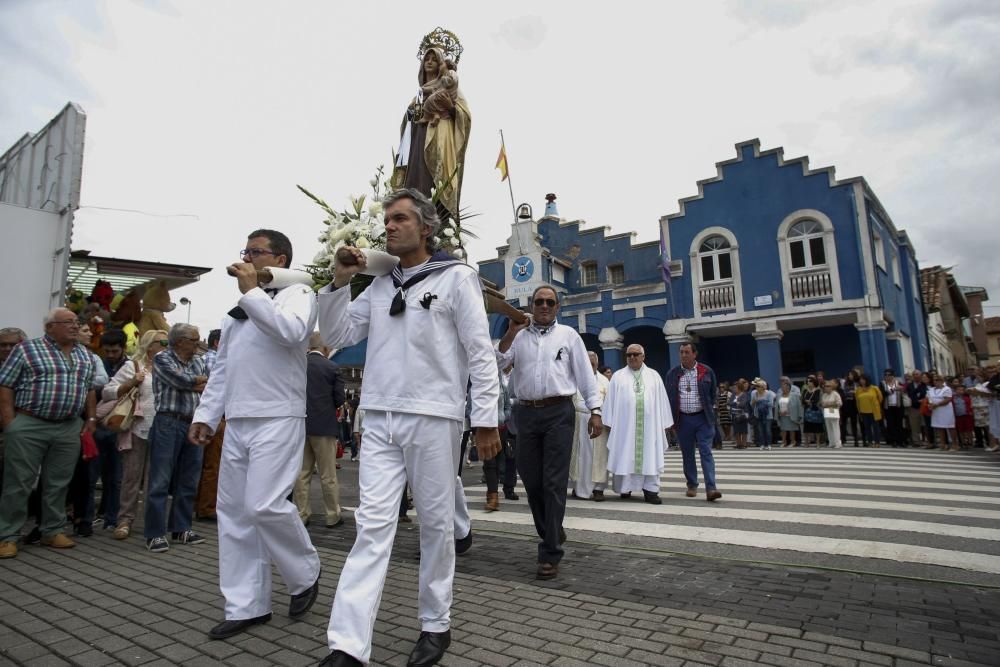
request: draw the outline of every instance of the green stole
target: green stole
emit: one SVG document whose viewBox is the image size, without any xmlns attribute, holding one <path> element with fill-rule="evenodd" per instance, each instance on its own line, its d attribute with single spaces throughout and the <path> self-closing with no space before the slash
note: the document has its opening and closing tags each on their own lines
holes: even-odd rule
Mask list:
<svg viewBox="0 0 1000 667">
<path fill-rule="evenodd" d="M 634 468 L 635 474 L 642 474 L 643 468 L 644 434 L 644 395 L 645 389 L 642 377 L 642 368 L 637 371 L 633 371 L 634 381 L 633 387 L 635 394 L 635 430 L 634 453 Z"/>
</svg>

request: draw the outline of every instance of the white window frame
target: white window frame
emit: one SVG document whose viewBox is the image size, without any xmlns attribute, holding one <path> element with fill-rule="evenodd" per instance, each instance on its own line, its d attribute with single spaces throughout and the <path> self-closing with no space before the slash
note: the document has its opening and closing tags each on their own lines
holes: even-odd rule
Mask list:
<svg viewBox="0 0 1000 667">
<path fill-rule="evenodd" d="M 886 255 L 884 241 L 882 238 L 881 233 L 877 230 L 873 230 L 872 240 L 873 244 L 873 249 L 876 265 L 884 271 L 886 270 Z"/>
<path fill-rule="evenodd" d="M 598 266 L 596 260 L 586 260 L 580 262 L 580 286 L 590 286 L 598 284 Z M 592 269 L 593 273 L 592 280 L 588 280 L 588 270 Z"/>
<path fill-rule="evenodd" d="M 691 282 L 694 318 L 701 317 L 701 311 L 699 290 L 703 286 L 718 286 L 733 284 L 734 288 L 735 312 L 740 313 L 744 312 L 744 307 L 740 263 L 739 245 L 735 236 L 732 231 L 723 227 L 713 226 L 704 229 L 694 237 L 689 249 L 689 255 L 692 278 Z M 722 236 L 729 244 L 729 251 L 731 260 L 732 278 L 710 281 L 704 281 L 702 276 L 700 247 L 710 236 Z"/>
<path fill-rule="evenodd" d="M 817 238 L 823 238 L 825 232 L 822 222 L 812 218 L 802 218 L 791 224 L 788 229 L 788 236 L 786 244 L 786 250 L 788 254 L 789 267 L 792 272 L 805 272 L 829 266 L 829 262 L 826 256 L 826 248 L 824 242 L 824 261 L 820 263 L 813 262 L 812 250 L 810 241 Z M 803 246 L 803 253 L 806 260 L 806 265 L 802 267 L 792 267 L 792 260 L 791 249 L 792 243 L 802 242 Z M 797 225 L 806 222 L 814 222 L 819 225 L 820 231 L 795 236 L 791 236 L 791 233 Z"/>
<path fill-rule="evenodd" d="M 902 260 L 901 256 L 895 253 L 891 253 L 890 260 L 892 263 L 891 270 L 895 286 L 901 288 L 901 270 L 900 265 Z"/>
<path fill-rule="evenodd" d="M 732 248 L 728 239 L 721 235 L 713 235 L 704 237 L 699 245 L 698 253 L 699 271 L 700 278 L 703 285 L 716 284 L 722 284 L 732 282 L 734 276 L 723 278 L 720 274 L 720 266 L 719 257 L 723 255 L 729 255 L 730 259 L 730 269 L 732 273 Z M 729 245 L 724 248 L 706 251 L 702 250 L 701 246 L 709 240 L 716 237 L 720 238 Z M 702 273 L 702 259 L 709 256 L 712 260 L 714 278 L 710 280 L 706 279 Z"/>
<path fill-rule="evenodd" d="M 624 284 L 625 280 L 625 268 L 624 263 L 619 262 L 617 263 L 611 264 L 606 267 L 607 281 L 609 284 L 616 285 Z M 612 271 L 618 269 L 621 273 L 621 280 L 614 280 L 612 276 Z"/>
<path fill-rule="evenodd" d="M 832 291 L 831 297 L 834 304 L 842 301 L 841 286 L 833 222 L 824 212 L 814 209 L 799 209 L 787 215 L 778 226 L 777 240 L 779 247 L 779 259 L 781 268 L 784 304 L 786 308 L 793 305 L 791 286 L 791 276 L 812 271 L 823 270 L 829 271 Z M 811 219 L 819 222 L 822 228 L 826 264 L 798 269 L 792 269 L 788 233 L 792 226 L 806 219 Z"/>
</svg>

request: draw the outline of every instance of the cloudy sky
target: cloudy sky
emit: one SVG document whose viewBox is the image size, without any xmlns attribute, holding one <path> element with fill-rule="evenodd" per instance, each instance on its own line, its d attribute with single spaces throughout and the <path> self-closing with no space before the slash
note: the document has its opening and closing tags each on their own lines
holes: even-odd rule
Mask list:
<svg viewBox="0 0 1000 667">
<path fill-rule="evenodd" d="M 482 239 L 469 246 L 472 260 L 492 258 L 510 234 L 510 197 L 494 168 L 501 127 L 506 137 L 515 197 L 541 212 L 546 192 L 556 192 L 561 215 L 654 241 L 659 216 L 677 211 L 677 199 L 696 193 L 696 180 L 715 175 L 714 163 L 735 156 L 733 144 L 757 136 L 765 148 L 784 146 L 786 157 L 809 156 L 813 166 L 835 165 L 839 177 L 865 176 L 899 228 L 909 231 L 922 264 L 955 265 L 960 283 L 986 286 L 1000 307 L 1000 282 L 996 263 L 1000 198 L 1000 3 L 993 0 L 790 2 L 775 0 L 652 3 L 512 2 L 499 3 L 130 1 L 2 0 L 0 9 L 0 151 L 29 131 L 37 131 L 71 99 L 88 113 L 81 205 L 72 246 L 97 254 L 214 267 L 201 283 L 172 295 L 192 299 L 192 322 L 214 328 L 237 295 L 235 282 L 223 274 L 252 228 L 273 227 L 288 232 L 296 249 L 295 265 L 312 259 L 324 216 L 294 188 L 300 183 L 337 205 L 364 191 L 377 165 L 389 162 L 403 111 L 416 87 L 418 41 L 438 24 L 457 32 L 466 48 L 460 66 L 462 87 L 474 115 L 462 204 L 480 215 L 469 224 Z M 111 211 L 104 208 L 140 210 L 150 215 Z"/>
</svg>

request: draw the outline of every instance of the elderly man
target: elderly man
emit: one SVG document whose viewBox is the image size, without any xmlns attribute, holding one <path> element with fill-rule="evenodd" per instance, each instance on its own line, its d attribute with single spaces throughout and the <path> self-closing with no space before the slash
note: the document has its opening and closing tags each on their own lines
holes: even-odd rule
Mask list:
<svg viewBox="0 0 1000 667">
<path fill-rule="evenodd" d="M 577 415 L 570 469 L 570 484 L 572 497 L 603 502 L 608 476 L 608 442 L 607 433 L 603 431 L 597 438 L 591 439 L 588 430 L 590 412 L 586 408 L 579 390 L 574 399 Z M 590 350 L 588 356 L 598 388 L 602 407 L 607 395 L 610 380 L 597 371 L 599 362 L 598 355 Z"/>
<path fill-rule="evenodd" d="M 560 306 L 555 288 L 541 285 L 532 294 L 532 317 L 519 324 L 512 321 L 497 347 L 497 359 L 500 367 L 514 366 L 510 383 L 518 400 L 516 415 L 518 444 L 517 467 L 526 491 L 539 540 L 536 577 L 543 580 L 555 578 L 563 554 L 565 505 L 576 413 L 572 398 L 578 390 L 590 415 L 587 427 L 589 438 L 601 435 L 601 399 L 583 340 L 575 330 L 555 321 Z"/>
<path fill-rule="evenodd" d="M 314 467 L 318 470 L 324 505 L 326 528 L 334 528 L 343 524 L 340 502 L 336 463 L 338 436 L 341 428 L 337 418 L 337 406 L 347 404 L 344 384 L 336 364 L 329 359 L 330 349 L 323 344 L 321 334 L 317 333 L 310 335 L 307 359 L 307 406 L 306 431 L 301 468 L 294 488 L 294 500 L 303 523 L 308 526 L 310 515 L 309 489 Z"/>
<path fill-rule="evenodd" d="M 250 233 L 241 254 L 243 261 L 230 265 L 227 271 L 236 278 L 241 297 L 224 320 L 218 354 L 211 377 L 188 434 L 191 441 L 205 446 L 225 413 L 226 423 L 219 474 L 216 510 L 219 532 L 220 588 L 225 598 L 224 620 L 209 630 L 209 638 L 218 640 L 233 636 L 253 625 L 269 621 L 272 614 L 271 563 L 275 564 L 291 596 L 287 615 L 299 619 L 312 607 L 318 594 L 320 562 L 295 506 L 288 499 L 302 463 L 302 448 L 306 435 L 306 377 L 308 341 L 316 322 L 316 298 L 310 287 L 299 283 L 267 292 L 258 285 L 258 271 L 269 268 L 287 268 L 292 262 L 292 244 L 282 232 L 261 228 Z"/>
<path fill-rule="evenodd" d="M 45 333 L 42 337 L 22 342 L 12 350 L 0 371 L 0 417 L 3 422 L 6 444 L 3 494 L 0 498 L 0 558 L 16 557 L 19 532 L 26 518 L 27 500 L 37 476 L 41 473 L 41 543 L 56 548 L 72 548 L 75 543 L 64 534 L 66 492 L 80 452 L 81 433 L 93 434 L 96 423 L 96 398 L 92 386 L 95 370 L 90 352 L 77 341 L 79 325 L 75 314 L 63 307 L 51 311 L 44 320 Z"/>
<path fill-rule="evenodd" d="M 375 621 L 387 571 L 401 497 L 408 479 L 421 521 L 418 612 L 422 633 L 408 661 L 409 666 L 436 665 L 450 644 L 450 612 L 455 561 L 456 470 L 459 466 L 459 445 L 465 414 L 466 383 L 470 383 L 471 423 L 481 460 L 489 459 L 501 451 L 496 418 L 500 387 L 477 272 L 443 252 L 432 252 L 440 222 L 433 203 L 416 190 L 404 189 L 389 195 L 383 203 L 388 252 L 400 259 L 391 275 L 379 277 L 352 303 L 349 284 L 353 275 L 367 266 L 364 254 L 356 248 L 341 248 L 332 285 L 319 295 L 320 325 L 326 344 L 337 349 L 367 338 L 367 360 L 360 405 L 364 413 L 363 455 L 359 467 L 360 505 L 356 512 L 357 538 L 340 574 L 327 634 L 331 653 L 320 663 L 326 667 L 363 664 L 369 661 Z"/>
<path fill-rule="evenodd" d="M 705 482 L 707 501 L 714 501 L 722 497 L 716 486 L 714 458 L 711 447 L 715 430 L 715 414 L 718 386 L 714 371 L 708 366 L 697 361 L 697 345 L 692 342 L 681 343 L 679 350 L 681 364 L 668 371 L 665 386 L 677 424 L 676 431 L 682 453 L 684 473 L 687 485 L 686 496 L 693 497 L 697 496 L 698 478 L 694 448 L 698 450 Z"/>
<path fill-rule="evenodd" d="M 674 424 L 665 388 L 659 374 L 644 364 L 645 354 L 642 345 L 632 344 L 626 350 L 627 367 L 619 370 L 612 377 L 602 413 L 602 422 L 610 431 L 608 438 L 609 461 L 607 466 L 613 475 L 613 488 L 624 499 L 631 497 L 632 492 L 641 490 L 647 503 L 659 505 L 660 474 L 664 467 L 664 452 L 667 447 L 667 430 Z"/>
<path fill-rule="evenodd" d="M 149 479 L 145 503 L 144 535 L 147 549 L 155 554 L 169 550 L 166 533 L 169 526 L 172 541 L 181 544 L 201 544 L 205 539 L 191 530 L 193 504 L 202 465 L 202 448 L 188 442 L 188 431 L 208 377 L 202 357 L 196 355 L 200 338 L 198 328 L 188 324 L 175 324 L 168 332 L 169 348 L 153 358 L 153 392 L 156 412 L 149 435 L 150 446 Z M 173 496 L 168 520 L 166 504 L 168 493 Z"/>
</svg>

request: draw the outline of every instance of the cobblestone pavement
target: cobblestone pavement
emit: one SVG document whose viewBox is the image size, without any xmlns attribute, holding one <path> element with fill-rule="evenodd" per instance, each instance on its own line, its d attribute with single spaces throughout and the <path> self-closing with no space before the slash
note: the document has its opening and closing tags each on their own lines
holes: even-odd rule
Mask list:
<svg viewBox="0 0 1000 667">
<path fill-rule="evenodd" d="M 599 544 L 591 532 L 571 530 L 559 578 L 546 583 L 534 580 L 535 541 L 502 523 L 477 521 L 479 510 L 474 508 L 474 545 L 457 563 L 452 645 L 443 665 L 899 665 L 1000 665 L 1000 589 L 886 576 L 669 553 L 638 544 Z M 288 599 L 277 575 L 274 620 L 227 641 L 209 641 L 204 632 L 221 618 L 214 524 L 195 524 L 208 541 L 198 546 L 175 546 L 160 556 L 145 552 L 139 537 L 120 543 L 101 531 L 66 552 L 28 545 L 15 559 L 0 562 L 0 663 L 23 665 L 202 665 L 315 665 L 326 653 L 325 630 L 337 577 L 355 536 L 350 512 L 343 527 L 327 530 L 319 519 L 309 528 L 324 565 L 321 594 L 314 610 L 298 622 L 284 615 Z M 400 525 L 374 637 L 373 665 L 404 665 L 417 636 L 416 595 L 418 523 Z M 341 478 L 345 506 L 356 502 L 356 464 L 344 462 Z M 477 484 L 480 470 L 472 467 L 463 475 L 469 488 Z M 508 502 L 499 514 L 525 511 Z"/>
</svg>

